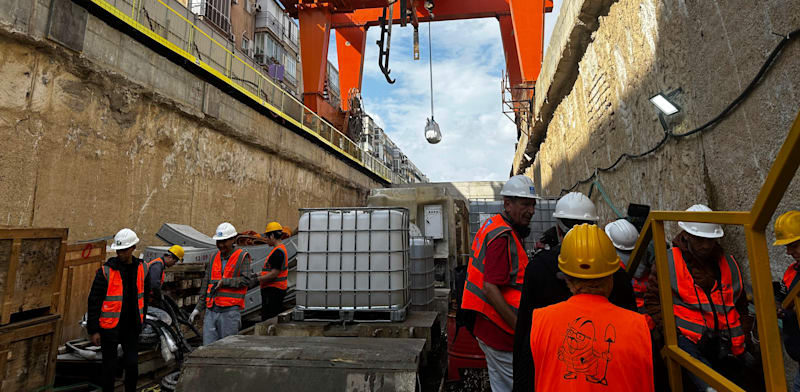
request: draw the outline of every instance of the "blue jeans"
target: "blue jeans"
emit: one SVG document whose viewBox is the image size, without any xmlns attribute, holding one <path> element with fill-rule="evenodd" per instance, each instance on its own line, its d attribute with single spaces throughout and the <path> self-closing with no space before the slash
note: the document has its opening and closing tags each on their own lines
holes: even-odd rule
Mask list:
<svg viewBox="0 0 800 392">
<path fill-rule="evenodd" d="M 678 347 L 683 350 L 696 359 L 710 367 L 713 365 L 703 356 L 696 344 L 684 336 L 679 334 L 678 337 Z M 695 386 L 697 391 L 705 392 L 709 386 L 700 378 L 688 371 L 684 370 L 685 373 Z"/>
<path fill-rule="evenodd" d="M 511 392 L 513 384 L 513 353 L 494 349 L 479 339 L 477 339 L 480 347 L 484 353 L 487 364 L 487 368 L 492 392 Z"/>
<path fill-rule="evenodd" d="M 241 325 L 241 314 L 237 306 L 237 308 L 223 312 L 217 312 L 210 309 L 206 310 L 204 319 L 203 332 L 203 345 L 205 346 L 231 335 L 237 335 Z"/>
</svg>

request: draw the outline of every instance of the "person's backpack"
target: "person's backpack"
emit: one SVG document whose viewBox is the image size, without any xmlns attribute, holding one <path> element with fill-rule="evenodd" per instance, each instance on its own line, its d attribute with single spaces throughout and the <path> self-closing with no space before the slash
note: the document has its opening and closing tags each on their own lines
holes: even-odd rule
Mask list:
<svg viewBox="0 0 800 392">
<path fill-rule="evenodd" d="M 467 273 L 468 265 L 459 265 L 454 268 L 453 274 L 455 287 L 454 297 L 456 301 L 456 305 L 457 309 L 456 314 L 456 330 L 453 339 L 454 343 L 461 328 L 464 327 L 474 336 L 473 331 L 475 320 L 478 313 L 473 310 L 461 308 L 463 293 L 467 278 Z"/>
</svg>

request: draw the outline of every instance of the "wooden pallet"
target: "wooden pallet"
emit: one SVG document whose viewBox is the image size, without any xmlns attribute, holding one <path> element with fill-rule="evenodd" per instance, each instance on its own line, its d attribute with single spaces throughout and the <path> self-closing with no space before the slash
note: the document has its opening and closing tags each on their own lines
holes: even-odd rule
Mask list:
<svg viewBox="0 0 800 392">
<path fill-rule="evenodd" d="M 66 250 L 67 229 L 37 228 L 35 229 L 0 229 L 0 293 L 2 301 L 0 305 L 0 326 L 12 322 L 12 315 L 16 316 L 14 322 L 51 313 L 58 313 L 61 283 Z"/>
<path fill-rule="evenodd" d="M 106 260 L 106 241 L 96 241 L 98 242 L 69 244 L 66 251 L 63 278 L 60 291 L 64 293 L 61 299 L 62 325 L 62 330 L 59 343 L 63 344 L 68 341 L 82 337 L 84 333 L 79 323 L 87 310 L 88 304 L 87 300 L 96 272 Z"/>
<path fill-rule="evenodd" d="M 342 322 L 396 322 L 405 320 L 408 306 L 398 309 L 307 309 L 300 306 L 296 306 L 292 314 L 293 321 L 319 321 Z"/>
</svg>

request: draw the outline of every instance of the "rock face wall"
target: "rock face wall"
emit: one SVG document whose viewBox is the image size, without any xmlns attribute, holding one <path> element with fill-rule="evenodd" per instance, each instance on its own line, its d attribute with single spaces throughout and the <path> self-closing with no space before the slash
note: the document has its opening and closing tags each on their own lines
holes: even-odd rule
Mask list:
<svg viewBox="0 0 800 392">
<path fill-rule="evenodd" d="M 300 207 L 364 206 L 369 189 L 383 186 L 315 144 L 244 105 L 89 14 L 80 54 L 45 39 L 41 16 L 47 17 L 47 4 L 24 1 L 1 0 L 0 7 L 0 141 L 0 225 L 39 227 L 70 227 L 70 241 L 111 235 L 124 226 L 136 230 L 145 245 L 160 242 L 153 236 L 163 222 L 185 223 L 210 234 L 221 221 L 231 221 L 238 229 L 262 231 L 267 221 L 276 220 L 295 229 Z"/>
<path fill-rule="evenodd" d="M 607 14 L 600 16 L 582 55 L 573 61 L 560 62 L 546 59 L 545 64 L 559 64 L 552 74 L 574 72 L 574 82 L 563 88 L 561 101 L 536 98 L 540 111 L 551 105 L 551 112 L 534 112 L 546 133 L 541 144 L 527 146 L 529 152 L 539 150 L 532 165 L 524 170 L 540 184 L 544 195 L 558 196 L 595 172 L 595 168 L 609 166 L 623 153 L 637 154 L 653 148 L 665 135 L 655 108 L 648 99 L 656 93 L 678 91 L 673 99 L 682 109 L 680 113 L 667 119 L 667 127 L 676 134 L 691 131 L 717 115 L 746 88 L 782 36 L 800 27 L 800 2 L 789 0 L 749 1 L 619 0 L 608 7 Z M 663 148 L 644 158 L 624 161 L 613 171 L 599 173 L 599 180 L 610 199 L 624 215 L 628 203 L 645 203 L 658 210 L 681 210 L 700 202 L 716 210 L 749 210 L 800 108 L 800 39 L 790 43 L 753 93 L 716 127 L 694 136 L 668 141 Z M 572 34 L 586 28 L 585 12 L 574 12 L 572 21 L 560 21 L 551 41 L 565 45 L 587 37 Z M 742 228 L 728 225 L 723 245 L 746 266 L 747 254 Z M 776 214 L 800 207 L 800 180 L 794 179 Z M 770 247 L 773 276 L 778 279 L 791 261 L 782 248 Z M 606 222 L 617 218 L 596 188 L 591 195 Z M 561 51 L 551 43 L 547 56 L 568 57 L 576 52 Z M 591 183 L 577 185 L 574 189 L 588 194 Z M 580 0 L 563 6 L 580 11 Z M 677 232 L 677 224 L 667 226 L 670 237 Z M 771 244 L 773 219 L 767 237 Z M 514 167 L 520 167 L 520 150 Z"/>
</svg>

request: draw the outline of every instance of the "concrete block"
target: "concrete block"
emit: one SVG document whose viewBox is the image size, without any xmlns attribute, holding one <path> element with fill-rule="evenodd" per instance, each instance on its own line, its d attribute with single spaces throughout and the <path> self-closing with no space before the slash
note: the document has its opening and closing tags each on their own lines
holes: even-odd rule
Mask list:
<svg viewBox="0 0 800 392">
<path fill-rule="evenodd" d="M 52 0 L 47 37 L 56 42 L 77 52 L 81 52 L 83 48 L 85 34 L 88 15 L 86 10 L 70 0 Z"/>
</svg>

